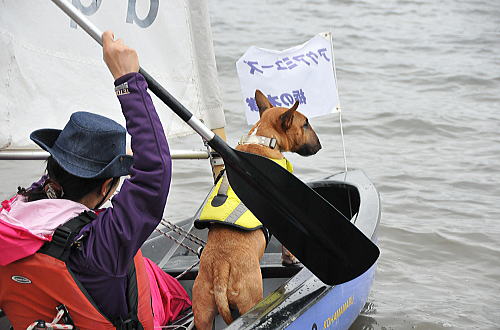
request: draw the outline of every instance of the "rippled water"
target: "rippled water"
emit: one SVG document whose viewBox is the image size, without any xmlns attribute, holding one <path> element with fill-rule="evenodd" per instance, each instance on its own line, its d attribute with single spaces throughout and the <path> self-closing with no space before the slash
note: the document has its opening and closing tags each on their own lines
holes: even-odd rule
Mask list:
<svg viewBox="0 0 500 330">
<path fill-rule="evenodd" d="M 231 145 L 247 130 L 234 62 L 252 45 L 280 50 L 305 41 L 318 32 L 333 31 L 340 98 L 342 106 L 348 167 L 363 169 L 380 191 L 383 206 L 379 237 L 381 252 L 375 281 L 363 314 L 353 325 L 353 329 L 498 329 L 500 322 L 500 96 L 500 0 L 346 1 L 306 0 L 284 1 L 232 1 L 210 0 L 215 47 L 228 124 L 227 133 Z M 169 217 L 180 218 L 190 216 L 196 209 L 210 186 L 210 172 L 206 161 L 175 161 L 173 185 L 166 212 Z M 316 156 L 308 158 L 292 157 L 297 175 L 306 180 L 320 178 L 344 168 L 337 116 L 332 115 L 311 120 L 325 148 Z M 0 162 L 3 195 L 19 184 L 27 184 L 43 171 L 40 162 Z M 171 140 L 172 148 L 201 147 L 200 139 L 194 135 L 186 140 Z"/>
<path fill-rule="evenodd" d="M 233 1 L 211 0 L 212 23 L 219 71 L 227 114 L 229 135 L 235 139 L 244 131 L 243 109 L 234 63 L 250 45 L 281 50 L 305 41 L 318 32 L 333 31 L 340 97 L 342 107 L 348 166 L 363 169 L 379 189 L 382 200 L 382 220 L 379 233 L 381 256 L 375 281 L 365 311 L 355 324 L 354 329 L 454 328 L 465 329 L 500 329 L 500 42 L 500 1 L 447 0 L 401 1 Z M 305 159 L 298 157 L 292 158 L 299 176 L 308 179 L 324 176 L 343 167 L 338 118 L 334 115 L 311 120 L 325 148 L 316 156 Z"/>
</svg>

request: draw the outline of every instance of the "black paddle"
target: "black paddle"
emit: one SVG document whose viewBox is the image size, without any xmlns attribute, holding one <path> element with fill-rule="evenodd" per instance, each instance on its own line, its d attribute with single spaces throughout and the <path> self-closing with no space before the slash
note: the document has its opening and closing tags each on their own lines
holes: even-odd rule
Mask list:
<svg viewBox="0 0 500 330">
<path fill-rule="evenodd" d="M 331 285 L 343 283 L 353 279 L 362 274 L 377 261 L 379 254 L 378 247 L 330 204 L 318 194 L 293 175 L 271 160 L 252 154 L 241 152 L 230 147 L 202 123 L 142 68 L 138 71 L 145 77 L 150 90 L 201 136 L 219 153 L 224 160 L 229 181 L 234 191 L 251 212 L 312 272 L 324 282 Z M 60 8 L 102 46 L 101 32 L 73 6 L 65 0 L 51 0 Z"/>
</svg>

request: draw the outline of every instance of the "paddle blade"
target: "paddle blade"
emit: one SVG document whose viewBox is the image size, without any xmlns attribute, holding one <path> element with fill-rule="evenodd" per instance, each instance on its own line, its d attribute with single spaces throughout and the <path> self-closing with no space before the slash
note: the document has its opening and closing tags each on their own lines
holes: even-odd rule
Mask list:
<svg viewBox="0 0 500 330">
<path fill-rule="evenodd" d="M 374 264 L 379 255 L 379 248 L 329 203 L 322 197 L 293 175 L 273 161 L 257 155 L 243 152 L 234 149 L 238 160 L 236 164 L 226 162 L 226 170 L 231 187 L 246 206 L 271 232 L 283 244 L 314 274 L 325 283 L 330 285 L 339 284 L 352 280 L 362 274 Z"/>
</svg>

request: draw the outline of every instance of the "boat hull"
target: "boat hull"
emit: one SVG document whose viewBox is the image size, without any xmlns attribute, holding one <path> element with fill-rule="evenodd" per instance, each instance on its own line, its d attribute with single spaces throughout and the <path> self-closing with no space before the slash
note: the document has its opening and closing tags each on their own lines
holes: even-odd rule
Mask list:
<svg viewBox="0 0 500 330">
<path fill-rule="evenodd" d="M 359 277 L 348 282 L 334 286 L 326 285 L 307 269 L 298 267 L 286 267 L 281 265 L 281 245 L 274 237 L 270 242 L 261 261 L 265 298 L 245 314 L 239 317 L 230 325 L 226 326 L 219 316 L 216 320 L 214 329 L 348 329 L 358 316 L 366 302 L 376 271 L 376 263 Z M 363 172 L 359 170 L 334 175 L 325 179 L 308 183 L 314 189 L 338 209 L 372 241 L 376 242 L 376 235 L 380 217 L 380 200 L 378 192 Z M 198 257 L 191 254 L 185 249 L 164 236 L 156 233 L 142 247 L 143 254 L 162 266 L 165 271 L 174 276 L 178 275 L 197 261 Z M 197 274 L 197 266 L 184 274 L 180 282 L 190 295 L 194 279 Z M 193 219 L 185 219 L 177 225 L 206 240 L 207 230 L 201 231 L 192 228 Z M 194 320 L 191 312 L 176 322 L 172 328 L 184 329 Z M 0 309 L 0 327 L 6 326 L 7 322 Z M 190 242 L 184 241 L 189 246 Z M 175 235 L 172 231 L 169 235 Z"/>
<path fill-rule="evenodd" d="M 375 275 L 376 265 L 373 265 L 369 270 L 357 278 L 346 283 L 332 287 L 325 292 L 324 296 L 315 301 L 307 310 L 290 324 L 286 329 L 294 330 L 305 329 L 346 329 L 350 327 L 360 313 L 366 302 Z"/>
<path fill-rule="evenodd" d="M 307 269 L 302 270 L 268 295 L 251 310 L 233 322 L 227 329 L 348 329 L 356 319 L 366 303 L 376 271 L 376 263 L 364 273 L 351 281 L 335 286 L 329 286 L 323 283 Z M 377 230 L 380 220 L 380 200 L 378 192 L 363 172 L 358 170 L 337 174 L 323 180 L 311 182 L 310 186 L 338 208 L 368 237 L 375 243 L 377 239 Z"/>
</svg>

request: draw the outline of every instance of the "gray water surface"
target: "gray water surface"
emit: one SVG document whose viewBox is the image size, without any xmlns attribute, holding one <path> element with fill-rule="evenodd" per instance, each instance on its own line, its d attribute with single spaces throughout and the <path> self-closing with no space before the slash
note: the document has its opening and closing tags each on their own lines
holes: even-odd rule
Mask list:
<svg viewBox="0 0 500 330">
<path fill-rule="evenodd" d="M 382 220 L 379 232 L 381 255 L 375 280 L 365 311 L 354 325 L 353 329 L 437 329 L 446 328 L 469 329 L 500 329 L 500 50 L 500 1 L 491 0 L 397 1 L 305 1 L 219 1 L 211 1 L 212 24 L 220 79 L 223 91 L 230 137 L 237 138 L 245 130 L 243 107 L 234 63 L 250 45 L 274 49 L 284 49 L 307 40 L 320 31 L 333 31 L 335 54 L 348 166 L 363 169 L 379 189 L 382 200 Z M 324 149 L 311 158 L 291 157 L 298 175 L 305 179 L 319 178 L 344 168 L 337 115 L 311 119 L 312 126 L 318 131 Z"/>
<path fill-rule="evenodd" d="M 379 189 L 382 200 L 382 220 L 379 231 L 380 257 L 375 281 L 365 309 L 352 329 L 500 329 L 500 9 L 499 0 L 343 1 L 310 0 L 282 1 L 210 0 L 215 47 L 226 112 L 228 141 L 233 146 L 239 137 L 248 131 L 234 62 L 252 45 L 274 49 L 283 49 L 304 42 L 319 32 L 330 31 L 334 33 L 335 53 L 348 167 L 363 169 Z M 169 218 L 184 218 L 194 213 L 211 185 L 208 161 L 175 161 L 173 184 L 166 212 Z M 305 158 L 290 156 L 298 176 L 305 180 L 320 178 L 344 169 L 338 115 L 311 119 L 324 147 L 316 156 Z M 19 185 L 27 185 L 41 174 L 44 165 L 39 162 L 0 162 L 2 198 Z M 201 147 L 200 138 L 191 135 L 187 140 L 170 140 L 172 148 Z"/>
</svg>

